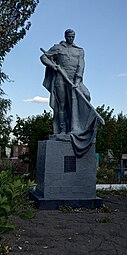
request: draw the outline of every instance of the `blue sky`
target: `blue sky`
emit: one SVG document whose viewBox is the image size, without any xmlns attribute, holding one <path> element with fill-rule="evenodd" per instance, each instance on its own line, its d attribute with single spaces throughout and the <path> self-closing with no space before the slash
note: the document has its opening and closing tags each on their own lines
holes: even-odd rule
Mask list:
<svg viewBox="0 0 127 255">
<path fill-rule="evenodd" d="M 42 47 L 46 50 L 50 48 L 53 44 L 58 43 L 64 39 L 64 31 L 68 28 L 74 29 L 76 33 L 75 44 L 84 48 L 85 54 L 85 62 L 86 64 L 84 76 L 84 84 L 89 88 L 92 99 L 91 103 L 95 108 L 104 104 L 114 109 L 114 114 L 120 113 L 127 114 L 127 30 L 127 0 L 41 0 L 35 12 L 31 18 L 32 26 L 23 40 L 18 43 L 6 57 L 3 66 L 5 73 L 7 73 L 14 82 L 4 84 L 3 89 L 12 101 L 12 108 L 10 114 L 12 114 L 15 123 L 16 114 L 22 118 L 43 113 L 45 108 L 48 112 L 50 109 L 46 100 L 42 98 L 48 98 L 49 94 L 42 85 L 42 83 L 44 76 L 44 66 L 41 64 L 40 59 L 41 53 L 39 49 Z"/>
</svg>

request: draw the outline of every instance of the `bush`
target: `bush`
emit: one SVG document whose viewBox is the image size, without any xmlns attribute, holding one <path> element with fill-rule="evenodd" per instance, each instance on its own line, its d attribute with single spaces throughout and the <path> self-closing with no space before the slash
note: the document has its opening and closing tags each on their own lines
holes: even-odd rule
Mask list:
<svg viewBox="0 0 127 255">
<path fill-rule="evenodd" d="M 10 216 L 14 215 L 18 215 L 22 217 L 22 215 L 21 211 L 23 210 L 23 214 L 24 212 L 24 208 L 29 205 L 28 204 L 27 193 L 28 195 L 29 190 L 35 186 L 35 182 L 30 180 L 26 180 L 26 178 L 22 176 L 13 176 L 12 172 L 9 170 L 5 171 L 1 171 L 0 174 L 0 238 L 2 241 L 2 235 L 6 233 L 15 228 L 15 225 L 9 220 Z M 0 248 L 1 249 L 2 249 L 2 245 L 1 243 Z"/>
<path fill-rule="evenodd" d="M 101 168 L 100 167 L 97 171 L 97 176 L 96 174 L 97 179 L 97 183 L 100 184 L 113 183 L 117 183 L 117 171 L 113 169 Z"/>
</svg>

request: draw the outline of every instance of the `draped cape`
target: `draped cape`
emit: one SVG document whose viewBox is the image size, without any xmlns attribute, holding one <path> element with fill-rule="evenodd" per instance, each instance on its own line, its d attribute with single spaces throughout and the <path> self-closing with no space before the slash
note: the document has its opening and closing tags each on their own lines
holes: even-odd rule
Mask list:
<svg viewBox="0 0 127 255">
<path fill-rule="evenodd" d="M 93 107 L 91 107 L 87 100 L 84 100 L 84 98 L 88 92 L 87 88 L 82 84 L 80 86 L 80 94 L 78 90 L 79 89 L 72 89 L 72 103 L 71 124 L 71 132 L 69 133 L 72 141 L 72 145 L 76 156 L 80 157 L 87 152 L 94 141 L 94 140 L 96 136 L 96 130 L 97 116 L 96 112 Z M 55 94 L 55 88 L 54 88 L 56 73 L 52 68 L 48 67 L 46 67 L 45 78 L 43 84 L 46 89 L 50 92 L 50 103 L 49 103 L 51 107 L 54 111 L 54 128 L 55 132 L 54 133 L 58 134 L 58 117 L 57 119 L 58 107 L 57 102 Z"/>
</svg>

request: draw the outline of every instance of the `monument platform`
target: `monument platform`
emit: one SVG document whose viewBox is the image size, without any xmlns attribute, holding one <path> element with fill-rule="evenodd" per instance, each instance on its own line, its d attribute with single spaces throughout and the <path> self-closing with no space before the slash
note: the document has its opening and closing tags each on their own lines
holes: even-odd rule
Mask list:
<svg viewBox="0 0 127 255">
<path fill-rule="evenodd" d="M 74 153 L 71 142 L 68 138 L 66 141 L 55 140 L 53 136 L 53 140 L 43 141 L 38 142 L 37 166 L 37 170 L 36 179 L 37 185 L 36 190 L 33 190 L 30 194 L 30 198 L 34 200 L 38 208 L 49 209 L 58 209 L 59 206 L 70 206 L 73 208 L 78 208 L 82 207 L 89 208 L 94 208 L 102 206 L 102 200 L 96 196 L 96 169 L 95 146 L 94 142 L 89 150 L 89 151 L 80 158 L 77 158 Z"/>
</svg>

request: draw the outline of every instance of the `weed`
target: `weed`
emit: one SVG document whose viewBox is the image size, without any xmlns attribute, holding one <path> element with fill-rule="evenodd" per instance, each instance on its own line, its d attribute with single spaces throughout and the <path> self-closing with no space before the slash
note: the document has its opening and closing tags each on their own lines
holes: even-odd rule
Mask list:
<svg viewBox="0 0 127 255">
<path fill-rule="evenodd" d="M 67 213 L 74 212 L 74 209 L 70 206 L 64 205 L 66 206 L 59 206 L 59 210 L 62 212 Z"/>
<path fill-rule="evenodd" d="M 64 205 L 66 206 L 59 206 L 59 210 L 62 212 L 67 213 L 72 213 L 72 212 L 76 213 L 85 211 L 89 211 L 89 209 L 87 208 L 82 207 L 78 208 L 73 208 L 70 206 Z"/>
<path fill-rule="evenodd" d="M 98 190 L 97 192 L 97 196 L 103 197 L 108 196 L 110 195 L 119 197 L 123 198 L 127 197 L 127 189 L 123 188 L 122 189 L 114 190 L 108 190 L 102 189 L 104 190 Z"/>
<path fill-rule="evenodd" d="M 106 216 L 105 217 L 97 219 L 95 219 L 96 222 L 101 223 L 107 223 L 111 222 L 112 219 L 110 218 L 112 217 Z"/>
<path fill-rule="evenodd" d="M 104 203 L 103 206 L 99 208 L 96 208 L 96 211 L 99 213 L 111 213 L 111 209 L 107 206 L 106 206 Z"/>
</svg>

